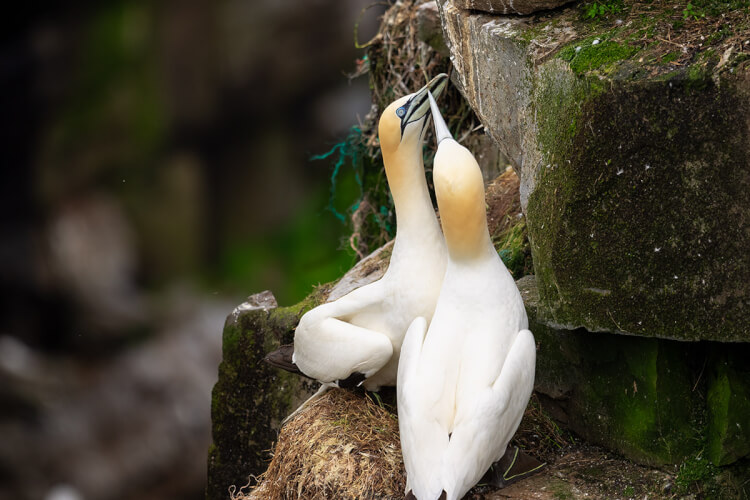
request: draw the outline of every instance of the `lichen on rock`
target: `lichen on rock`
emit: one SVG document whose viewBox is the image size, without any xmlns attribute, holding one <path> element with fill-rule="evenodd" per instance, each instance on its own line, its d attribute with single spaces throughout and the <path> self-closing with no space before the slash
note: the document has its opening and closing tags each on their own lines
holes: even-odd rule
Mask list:
<svg viewBox="0 0 750 500">
<path fill-rule="evenodd" d="M 685 54 L 670 54 L 662 41 L 644 44 L 644 37 L 671 28 L 672 8 L 636 3 L 626 9 L 620 20 L 584 21 L 578 8 L 567 8 L 526 18 L 487 15 L 460 9 L 454 1 L 439 1 L 445 34 L 457 72 L 455 80 L 498 146 L 502 148 L 521 178 L 521 201 L 526 217 L 540 294 L 540 320 L 550 325 L 682 340 L 750 341 L 750 310 L 743 299 L 750 291 L 750 227 L 750 65 L 744 41 L 750 32 L 750 23 L 740 15 L 747 6 L 720 13 L 735 23 L 720 36 L 704 37 L 707 46 L 722 48 L 727 57 L 718 58 L 710 49 L 699 47 L 700 26 L 689 20 L 674 35 L 684 41 Z"/>
</svg>

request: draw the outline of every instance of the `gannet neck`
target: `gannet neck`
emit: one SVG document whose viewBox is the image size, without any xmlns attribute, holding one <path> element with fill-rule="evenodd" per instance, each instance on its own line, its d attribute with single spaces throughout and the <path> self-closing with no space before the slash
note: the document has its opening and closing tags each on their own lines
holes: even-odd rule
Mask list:
<svg viewBox="0 0 750 500">
<path fill-rule="evenodd" d="M 427 225 L 437 227 L 436 219 L 425 177 L 422 155 L 422 141 L 420 140 L 415 144 L 405 143 L 395 152 L 383 156 L 386 174 L 393 201 L 396 214 L 397 235 Z"/>
<path fill-rule="evenodd" d="M 452 139 L 446 139 L 441 142 L 435 158 L 433 175 L 443 231 L 451 260 L 459 260 L 477 258 L 494 253 L 487 225 L 483 178 L 477 162 L 468 150 Z"/>
</svg>

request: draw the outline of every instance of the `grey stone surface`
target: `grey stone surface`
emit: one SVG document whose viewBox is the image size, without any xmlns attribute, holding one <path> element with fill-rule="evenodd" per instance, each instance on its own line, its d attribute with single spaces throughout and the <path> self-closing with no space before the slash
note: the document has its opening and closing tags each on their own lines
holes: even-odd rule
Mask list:
<svg viewBox="0 0 750 500">
<path fill-rule="evenodd" d="M 550 325 L 683 340 L 750 341 L 750 252 L 750 111 L 750 65 L 741 61 L 711 63 L 710 53 L 672 71 L 673 66 L 643 66 L 653 48 L 634 46 L 607 23 L 583 23 L 576 9 L 563 9 L 532 18 L 493 16 L 462 10 L 449 0 L 438 3 L 455 71 L 454 79 L 490 135 L 521 177 L 521 204 L 526 215 L 540 294 L 539 318 Z"/>
<path fill-rule="evenodd" d="M 459 9 L 486 12 L 494 14 L 518 14 L 527 15 L 539 11 L 557 8 L 573 0 L 453 0 L 453 4 Z"/>
<path fill-rule="evenodd" d="M 750 344 L 730 344 L 718 342 L 696 343 L 604 333 L 595 333 L 580 329 L 552 328 L 538 321 L 538 311 L 541 305 L 535 276 L 527 276 L 517 281 L 528 313 L 530 326 L 538 346 L 535 389 L 544 407 L 557 420 L 587 441 L 601 445 L 639 463 L 654 465 L 676 464 L 701 454 L 715 465 L 732 464 L 750 455 L 750 437 L 740 431 L 750 425 L 747 402 L 750 397 L 750 372 L 741 367 L 750 352 Z"/>
<path fill-rule="evenodd" d="M 380 279 L 384 274 L 388 266 L 390 255 L 392 251 L 394 239 L 361 260 L 338 281 L 331 290 L 326 300 L 328 302 L 334 301 L 355 289 Z"/>
</svg>

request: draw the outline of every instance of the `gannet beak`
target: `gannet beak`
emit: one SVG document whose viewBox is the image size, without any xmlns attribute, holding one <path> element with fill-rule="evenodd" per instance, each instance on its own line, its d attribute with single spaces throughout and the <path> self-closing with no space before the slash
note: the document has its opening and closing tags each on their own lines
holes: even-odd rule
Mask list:
<svg viewBox="0 0 750 500">
<path fill-rule="evenodd" d="M 404 106 L 405 111 L 401 117 L 401 133 L 403 137 L 404 130 L 408 124 L 418 121 L 425 117 L 430 110 L 430 105 L 428 97 L 430 93 L 437 98 L 447 84 L 448 78 L 448 74 L 442 73 L 435 77 L 426 85 L 421 89 L 412 95 Z"/>
<path fill-rule="evenodd" d="M 428 91 L 428 95 L 433 118 L 437 141 L 438 146 L 443 139 L 452 139 L 452 136 L 441 114 L 434 97 L 431 92 Z"/>
</svg>

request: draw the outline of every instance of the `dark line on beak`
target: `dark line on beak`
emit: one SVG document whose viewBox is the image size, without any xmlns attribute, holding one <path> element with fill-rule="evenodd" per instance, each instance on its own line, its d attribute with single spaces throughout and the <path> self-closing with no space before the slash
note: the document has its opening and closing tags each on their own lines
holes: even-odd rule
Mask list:
<svg viewBox="0 0 750 500">
<path fill-rule="evenodd" d="M 408 102 L 404 105 L 408 107 L 404 119 L 401 120 L 401 138 L 403 138 L 403 134 L 406 126 L 411 123 L 417 120 L 417 119 L 411 119 L 410 111 L 414 109 L 420 108 L 425 102 L 429 98 L 426 92 L 422 95 L 421 95 L 418 101 L 414 101 L 412 97 Z M 417 118 L 422 119 L 430 111 L 428 110 L 423 117 Z M 424 124 L 423 127 L 424 130 Z"/>
<path fill-rule="evenodd" d="M 425 127 L 426 129 L 428 121 L 426 118 L 423 122 L 422 128 L 420 132 L 420 138 L 421 136 L 422 138 L 425 131 Z"/>
</svg>

